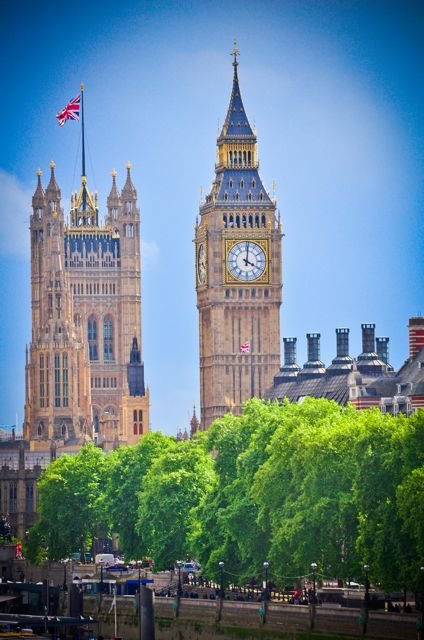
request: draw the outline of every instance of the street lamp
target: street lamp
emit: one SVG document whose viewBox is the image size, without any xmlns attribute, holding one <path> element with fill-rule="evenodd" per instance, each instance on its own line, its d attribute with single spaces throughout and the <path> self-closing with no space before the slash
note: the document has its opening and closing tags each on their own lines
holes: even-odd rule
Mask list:
<svg viewBox="0 0 424 640">
<path fill-rule="evenodd" d="M 104 591 L 103 573 L 103 569 L 104 561 L 102 558 L 100 561 L 100 592 L 103 593 Z"/>
<path fill-rule="evenodd" d="M 312 604 L 316 604 L 316 579 L 317 563 L 314 562 L 310 564 L 312 571 L 313 584 L 312 603 Z"/>
<path fill-rule="evenodd" d="M 365 575 L 365 607 L 366 611 L 368 609 L 369 601 L 369 573 L 369 565 L 364 563 L 363 567 Z"/>
<path fill-rule="evenodd" d="M 177 594 L 180 598 L 182 596 L 182 592 L 181 575 L 181 569 L 183 564 L 182 561 L 177 561 L 178 571 L 178 585 Z"/>
<path fill-rule="evenodd" d="M 223 576 L 224 562 L 222 561 L 219 562 L 220 574 L 220 591 L 219 595 L 222 600 L 225 596 L 224 585 L 224 578 Z"/>
<path fill-rule="evenodd" d="M 265 573 L 264 589 L 263 596 L 263 600 L 267 601 L 268 599 L 268 572 L 269 562 L 264 560 L 263 565 Z"/>
</svg>

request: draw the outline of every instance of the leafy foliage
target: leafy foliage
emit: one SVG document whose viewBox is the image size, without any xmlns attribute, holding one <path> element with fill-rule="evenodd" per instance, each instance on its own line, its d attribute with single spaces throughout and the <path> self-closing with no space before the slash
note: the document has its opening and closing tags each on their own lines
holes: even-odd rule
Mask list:
<svg viewBox="0 0 424 640">
<path fill-rule="evenodd" d="M 176 560 L 194 555 L 201 563 L 207 576 L 219 579 L 218 561 L 224 560 L 227 580 L 240 583 L 261 579 L 263 560 L 269 560 L 271 580 L 287 586 L 309 571 L 311 562 L 317 562 L 321 575 L 362 580 L 362 564 L 370 564 L 370 579 L 388 589 L 415 587 L 424 552 L 424 410 L 410 417 L 382 414 L 377 410 L 359 411 L 322 399 L 306 398 L 302 404 L 269 403 L 254 399 L 246 403 L 242 417 L 229 414 L 216 421 L 206 433 L 192 441 L 177 442 L 174 438 L 156 433 L 147 434 L 136 446 L 121 448 L 107 456 L 92 446 L 84 447 L 77 456 L 64 456 L 50 465 L 39 481 L 39 520 L 30 533 L 26 553 L 31 560 L 64 557 L 77 548 L 91 543 L 99 529 L 118 532 L 121 549 L 128 559 L 152 556 L 158 569 L 173 565 Z"/>
</svg>

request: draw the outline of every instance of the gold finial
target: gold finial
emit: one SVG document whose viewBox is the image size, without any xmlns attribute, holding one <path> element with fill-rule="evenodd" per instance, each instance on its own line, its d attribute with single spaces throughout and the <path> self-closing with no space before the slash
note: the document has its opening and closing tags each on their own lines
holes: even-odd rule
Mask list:
<svg viewBox="0 0 424 640">
<path fill-rule="evenodd" d="M 202 186 L 201 186 L 199 190 L 200 196 L 200 203 L 202 202 L 203 198 L 203 192 L 204 190 Z"/>
<path fill-rule="evenodd" d="M 132 166 L 131 162 L 129 161 L 127 161 L 126 166 L 127 170 L 130 170 Z"/>
<path fill-rule="evenodd" d="M 277 185 L 274 180 L 272 183 L 273 196 L 275 196 L 275 190 L 277 186 Z"/>
<path fill-rule="evenodd" d="M 56 166 L 54 161 L 52 160 L 50 163 L 50 167 L 53 171 L 55 167 Z"/>
<path fill-rule="evenodd" d="M 113 169 L 112 172 L 112 174 L 111 174 L 114 179 L 117 175 L 117 173 L 115 169 Z"/>
<path fill-rule="evenodd" d="M 39 177 L 41 177 L 42 173 L 41 169 L 39 168 L 38 167 L 36 175 Z"/>
<path fill-rule="evenodd" d="M 81 91 L 84 91 L 84 83 L 81 83 L 80 85 Z"/>
<path fill-rule="evenodd" d="M 86 176 L 82 176 L 81 181 L 84 186 L 87 182 L 87 180 Z"/>
<path fill-rule="evenodd" d="M 236 39 L 234 39 L 233 48 L 233 50 L 231 54 L 234 58 L 233 65 L 236 66 L 238 65 L 237 58 L 240 54 L 237 48 L 237 44 Z"/>
</svg>

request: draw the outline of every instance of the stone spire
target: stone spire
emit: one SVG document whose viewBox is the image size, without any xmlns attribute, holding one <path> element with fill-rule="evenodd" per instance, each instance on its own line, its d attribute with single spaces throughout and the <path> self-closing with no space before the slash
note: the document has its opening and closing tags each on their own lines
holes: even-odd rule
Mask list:
<svg viewBox="0 0 424 640">
<path fill-rule="evenodd" d="M 107 201 L 108 206 L 111 204 L 118 204 L 119 202 L 120 195 L 116 184 L 116 177 L 117 173 L 115 169 L 112 172 L 112 185 Z"/>
<path fill-rule="evenodd" d="M 191 426 L 190 433 L 190 434 L 191 439 L 198 430 L 199 430 L 200 424 L 198 419 L 197 419 L 195 406 L 193 406 L 193 415 L 190 422 L 190 428 Z"/>
<path fill-rule="evenodd" d="M 38 168 L 37 173 L 37 186 L 32 199 L 32 204 L 34 208 L 39 207 L 44 205 L 45 198 L 45 194 L 42 185 L 41 180 L 42 172 L 40 168 Z"/>
<path fill-rule="evenodd" d="M 50 164 L 51 173 L 50 180 L 46 190 L 46 194 L 49 199 L 60 200 L 61 198 L 61 192 L 56 180 L 55 173 L 55 164 L 52 160 Z"/>
<path fill-rule="evenodd" d="M 127 171 L 127 175 L 125 184 L 122 190 L 122 195 L 128 198 L 129 197 L 136 199 L 137 197 L 137 193 L 132 181 L 131 176 L 131 169 L 132 165 L 128 160 L 126 167 Z"/>
</svg>

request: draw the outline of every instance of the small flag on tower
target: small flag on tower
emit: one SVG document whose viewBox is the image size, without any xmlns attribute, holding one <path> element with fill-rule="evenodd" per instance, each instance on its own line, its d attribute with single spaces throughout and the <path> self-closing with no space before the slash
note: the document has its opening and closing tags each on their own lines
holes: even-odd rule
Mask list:
<svg viewBox="0 0 424 640">
<path fill-rule="evenodd" d="M 250 351 L 250 343 L 249 341 L 245 341 L 240 347 L 240 352 L 243 353 L 249 353 Z"/>
<path fill-rule="evenodd" d="M 59 112 L 56 116 L 59 122 L 59 126 L 63 126 L 67 120 L 73 119 L 79 121 L 80 108 L 81 98 L 81 94 L 68 103 L 63 110 Z"/>
</svg>

